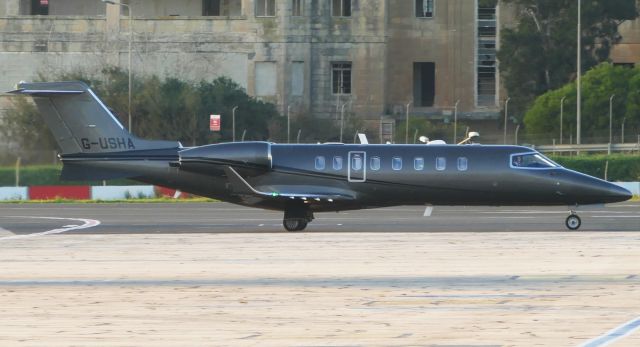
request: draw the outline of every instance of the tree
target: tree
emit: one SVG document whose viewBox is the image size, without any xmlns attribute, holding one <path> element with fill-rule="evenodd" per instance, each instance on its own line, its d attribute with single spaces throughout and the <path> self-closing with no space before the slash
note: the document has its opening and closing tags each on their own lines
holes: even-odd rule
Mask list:
<svg viewBox="0 0 640 347">
<path fill-rule="evenodd" d="M 515 27 L 501 29 L 501 47 L 498 54 L 504 85 L 511 98 L 510 107 L 514 114 L 521 115 L 536 97 L 549 90 L 556 89 L 576 78 L 576 54 L 577 0 L 503 0 L 504 3 L 515 5 L 517 11 Z M 612 46 L 622 40 L 618 28 L 623 21 L 635 19 L 638 15 L 635 0 L 593 0 L 583 1 L 582 12 L 582 64 L 585 72 L 592 67 L 607 60 Z"/>
<path fill-rule="evenodd" d="M 608 142 L 609 134 L 609 99 L 614 95 L 612 106 L 613 124 L 613 135 L 618 134 L 623 118 L 628 130 L 638 129 L 640 125 L 640 83 L 640 68 L 631 69 L 623 67 L 616 67 L 608 63 L 602 63 L 585 74 L 582 85 L 583 100 L 582 123 L 582 136 L 592 142 Z M 576 87 L 574 83 L 569 83 L 555 90 L 550 90 L 536 99 L 524 118 L 527 133 L 531 140 L 550 142 L 552 138 L 559 139 L 560 121 L 560 107 L 562 98 L 565 97 L 565 103 L 563 121 L 563 142 L 567 143 L 570 135 L 575 131 L 576 119 Z"/>
<path fill-rule="evenodd" d="M 174 78 L 162 79 L 156 76 L 144 77 L 135 76 L 133 83 L 132 113 L 133 133 L 141 138 L 180 140 L 186 145 L 199 145 L 221 141 L 231 141 L 233 137 L 232 128 L 232 109 L 236 105 L 236 139 L 240 140 L 244 130 L 246 130 L 245 140 L 268 140 L 276 137 L 282 138 L 282 131 L 277 131 L 281 126 L 282 120 L 273 104 L 263 102 L 248 95 L 239 85 L 228 78 L 222 77 L 212 81 L 202 81 L 195 83 Z M 24 151 L 29 150 L 48 150 L 57 148 L 48 129 L 43 123 L 35 107 L 28 98 L 16 97 L 7 111 L 0 132 L 8 141 Z M 91 86 L 99 97 L 103 99 L 123 125 L 128 125 L 128 74 L 118 68 L 108 66 L 97 75 L 84 72 L 75 72 L 56 75 L 41 75 L 38 79 L 42 81 L 63 80 L 80 80 Z M 222 128 L 220 133 L 209 132 L 209 114 L 220 114 L 222 119 Z"/>
</svg>

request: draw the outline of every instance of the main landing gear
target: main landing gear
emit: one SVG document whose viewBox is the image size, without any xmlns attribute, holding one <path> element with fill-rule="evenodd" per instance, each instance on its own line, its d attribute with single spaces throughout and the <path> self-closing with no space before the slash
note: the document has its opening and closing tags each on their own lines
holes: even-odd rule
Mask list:
<svg viewBox="0 0 640 347">
<path fill-rule="evenodd" d="M 288 231 L 301 231 L 305 229 L 308 223 L 314 219 L 313 212 L 306 206 L 301 207 L 295 206 L 286 209 L 284 213 L 283 226 Z"/>
<path fill-rule="evenodd" d="M 576 230 L 580 228 L 581 224 L 581 220 L 579 216 L 574 212 L 576 211 L 570 211 L 570 215 L 566 218 L 565 224 L 568 229 L 572 230 Z"/>
</svg>

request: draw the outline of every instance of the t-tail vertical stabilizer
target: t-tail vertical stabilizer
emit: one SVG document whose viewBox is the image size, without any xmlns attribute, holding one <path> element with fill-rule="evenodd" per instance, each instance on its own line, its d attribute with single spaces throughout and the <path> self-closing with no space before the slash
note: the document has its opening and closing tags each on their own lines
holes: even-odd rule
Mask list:
<svg viewBox="0 0 640 347">
<path fill-rule="evenodd" d="M 113 114 L 87 85 L 82 82 L 48 82 L 30 83 L 22 82 L 18 84 L 17 89 L 8 93 L 23 95 L 28 95 L 32 97 L 45 122 L 53 134 L 62 154 L 93 154 L 143 150 L 175 148 L 181 147 L 178 141 L 155 141 L 140 139 L 129 133 Z"/>
</svg>

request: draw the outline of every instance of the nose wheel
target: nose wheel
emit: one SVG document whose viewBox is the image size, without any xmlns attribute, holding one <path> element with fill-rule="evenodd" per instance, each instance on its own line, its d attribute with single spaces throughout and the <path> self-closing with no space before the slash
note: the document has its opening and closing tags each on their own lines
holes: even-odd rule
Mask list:
<svg viewBox="0 0 640 347">
<path fill-rule="evenodd" d="M 572 230 L 576 230 L 580 228 L 581 224 L 581 220 L 579 216 L 572 211 L 570 215 L 566 218 L 565 224 L 568 229 Z"/>
</svg>

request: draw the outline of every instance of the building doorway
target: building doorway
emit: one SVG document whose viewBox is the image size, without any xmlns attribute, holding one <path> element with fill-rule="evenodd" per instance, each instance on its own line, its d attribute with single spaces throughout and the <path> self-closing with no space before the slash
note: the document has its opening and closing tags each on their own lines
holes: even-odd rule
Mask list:
<svg viewBox="0 0 640 347">
<path fill-rule="evenodd" d="M 413 62 L 413 89 L 414 105 L 417 107 L 431 107 L 434 105 L 435 95 L 435 63 L 431 62 Z"/>
</svg>

